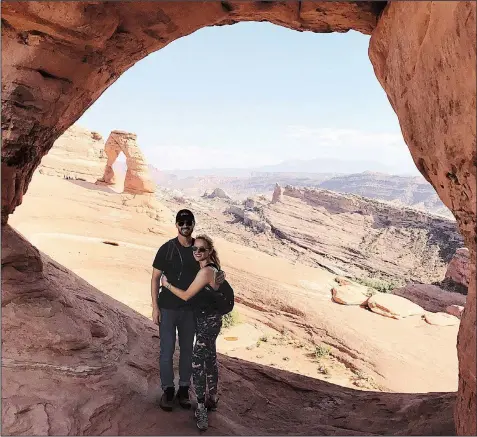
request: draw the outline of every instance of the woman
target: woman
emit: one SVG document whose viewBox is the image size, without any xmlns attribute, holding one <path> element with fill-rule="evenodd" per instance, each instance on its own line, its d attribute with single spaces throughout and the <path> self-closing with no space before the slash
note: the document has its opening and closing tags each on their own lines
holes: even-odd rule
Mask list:
<svg viewBox="0 0 477 437">
<path fill-rule="evenodd" d="M 207 409 L 216 410 L 218 401 L 217 393 L 218 373 L 216 354 L 216 340 L 222 326 L 222 315 L 218 311 L 214 295 L 217 296 L 217 286 L 215 282 L 215 274 L 220 268 L 220 262 L 212 241 L 207 235 L 201 235 L 196 237 L 192 248 L 194 257 L 199 263 L 201 268 L 194 280 L 187 290 L 180 289 L 170 284 L 165 276 L 162 276 L 162 285 L 167 288 L 174 294 L 185 301 L 194 297 L 193 304 L 196 322 L 196 340 L 193 352 L 192 364 L 193 372 L 193 380 L 198 404 L 195 414 L 198 429 L 205 431 L 208 427 L 208 420 Z M 206 386 L 208 386 L 209 397 L 206 403 Z"/>
</svg>

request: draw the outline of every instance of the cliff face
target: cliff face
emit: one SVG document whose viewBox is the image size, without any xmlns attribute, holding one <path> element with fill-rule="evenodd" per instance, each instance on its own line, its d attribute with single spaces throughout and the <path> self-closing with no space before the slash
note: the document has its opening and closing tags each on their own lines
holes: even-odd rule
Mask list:
<svg viewBox="0 0 477 437">
<path fill-rule="evenodd" d="M 276 234 L 314 253 L 320 263 L 359 276 L 376 276 L 393 280 L 412 280 L 426 282 L 443 280 L 448 265 L 455 252 L 463 243 L 455 222 L 441 217 L 434 216 L 409 208 L 399 207 L 354 195 L 345 195 L 325 190 L 296 188 L 287 185 L 279 202 L 272 203 L 262 208 L 263 218 L 269 223 Z"/>
<path fill-rule="evenodd" d="M 73 125 L 56 141 L 48 154 L 43 157 L 41 163 L 38 168 L 38 171 L 43 174 L 74 179 L 81 179 L 90 182 L 96 181 L 102 174 L 107 160 L 104 148 L 105 144 L 100 134 L 88 130 L 77 125 Z"/>
</svg>

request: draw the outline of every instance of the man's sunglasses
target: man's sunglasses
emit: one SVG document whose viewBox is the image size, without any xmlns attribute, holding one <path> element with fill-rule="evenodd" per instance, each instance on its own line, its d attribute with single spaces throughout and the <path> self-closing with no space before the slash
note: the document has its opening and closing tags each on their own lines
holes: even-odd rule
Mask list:
<svg viewBox="0 0 477 437">
<path fill-rule="evenodd" d="M 203 253 L 208 250 L 208 249 L 204 247 L 200 247 L 192 246 L 192 251 L 195 252 Z"/>
<path fill-rule="evenodd" d="M 185 220 L 183 221 L 178 221 L 177 223 L 180 227 L 185 226 L 191 226 L 193 225 L 193 221 L 191 220 Z"/>
</svg>

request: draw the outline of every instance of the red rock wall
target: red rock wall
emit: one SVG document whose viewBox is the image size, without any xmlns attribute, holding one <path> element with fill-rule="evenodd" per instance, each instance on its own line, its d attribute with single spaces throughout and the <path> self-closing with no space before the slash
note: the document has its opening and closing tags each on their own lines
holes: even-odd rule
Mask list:
<svg viewBox="0 0 477 437">
<path fill-rule="evenodd" d="M 476 163 L 475 138 L 475 2 L 392 2 L 376 24 L 383 2 L 297 2 L 289 3 L 267 2 L 106 2 L 102 3 L 68 2 L 22 2 L 3 1 L 2 10 L 2 225 L 21 202 L 34 171 L 55 140 L 126 70 L 150 53 L 204 26 L 231 24 L 241 21 L 267 21 L 301 31 L 331 32 L 353 29 L 372 35 L 370 54 L 376 74 L 400 120 L 403 134 L 418 168 L 434 186 L 443 202 L 453 211 L 471 254 L 473 272 L 458 342 L 460 369 L 459 395 L 456 410 L 457 431 L 461 434 L 475 434 L 475 334 L 476 322 L 475 287 Z"/>
<path fill-rule="evenodd" d="M 371 38 L 369 53 L 377 77 L 387 94 L 390 102 L 398 116 L 404 138 L 420 171 L 435 188 L 442 201 L 451 209 L 457 220 L 460 231 L 471 254 L 473 268 L 467 300 L 458 338 L 459 376 L 459 389 L 455 413 L 457 433 L 461 435 L 476 435 L 476 278 L 475 274 L 476 186 L 476 2 L 393 2 L 385 10 Z"/>
</svg>

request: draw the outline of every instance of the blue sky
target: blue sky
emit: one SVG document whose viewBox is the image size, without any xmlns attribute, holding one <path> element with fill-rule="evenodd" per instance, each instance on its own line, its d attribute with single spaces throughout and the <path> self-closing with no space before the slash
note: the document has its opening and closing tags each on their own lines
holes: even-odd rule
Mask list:
<svg viewBox="0 0 477 437">
<path fill-rule="evenodd" d="M 150 55 L 125 72 L 87 111 L 78 122 L 84 127 L 98 131 L 106 138 L 111 130 L 120 129 L 138 133 L 138 143 L 151 164 L 163 170 L 221 167 L 255 167 L 293 159 L 336 158 L 347 160 L 373 160 L 387 164 L 394 173 L 416 172 L 409 152 L 403 141 L 397 118 L 375 76 L 367 54 L 370 37 L 356 32 L 325 34 L 301 33 L 266 23 L 240 23 L 232 26 L 208 27 L 173 42 L 163 49 Z"/>
</svg>

